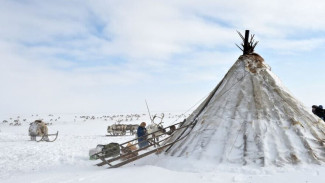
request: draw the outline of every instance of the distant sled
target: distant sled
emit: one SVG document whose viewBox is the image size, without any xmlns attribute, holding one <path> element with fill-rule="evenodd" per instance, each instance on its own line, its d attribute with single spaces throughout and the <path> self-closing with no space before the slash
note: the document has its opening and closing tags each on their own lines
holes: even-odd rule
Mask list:
<svg viewBox="0 0 325 183">
<path fill-rule="evenodd" d="M 133 135 L 135 134 L 137 129 L 139 125 L 129 124 L 114 124 L 110 126 L 108 126 L 107 131 L 108 134 L 105 136 L 124 136 L 128 134 L 129 135 Z"/>
</svg>

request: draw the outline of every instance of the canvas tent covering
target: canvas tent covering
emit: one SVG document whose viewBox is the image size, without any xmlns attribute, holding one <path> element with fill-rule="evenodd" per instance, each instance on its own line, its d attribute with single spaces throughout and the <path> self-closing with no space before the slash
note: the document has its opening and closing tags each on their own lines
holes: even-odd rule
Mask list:
<svg viewBox="0 0 325 183">
<path fill-rule="evenodd" d="M 176 143 L 169 149 L 165 153 L 172 156 L 179 156 L 212 162 L 216 164 L 227 163 L 232 163 L 246 165 L 268 166 L 269 165 L 282 166 L 286 164 L 293 164 L 308 163 L 319 164 L 325 161 L 325 150 L 324 146 L 325 134 L 325 127 L 323 122 L 319 118 L 314 115 L 286 89 L 278 78 L 271 72 L 271 68 L 265 63 L 263 58 L 257 54 L 241 55 L 222 80 L 210 94 L 210 95 L 187 119 L 184 125 L 197 121 L 193 129 L 189 128 L 176 132 L 170 140 L 166 143 L 171 142 L 183 135 L 188 134 L 184 139 Z"/>
</svg>

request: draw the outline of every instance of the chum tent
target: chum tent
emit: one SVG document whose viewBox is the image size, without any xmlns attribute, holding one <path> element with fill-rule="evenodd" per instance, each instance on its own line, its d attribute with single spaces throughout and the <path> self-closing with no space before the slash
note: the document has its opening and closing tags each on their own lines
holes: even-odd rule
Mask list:
<svg viewBox="0 0 325 183">
<path fill-rule="evenodd" d="M 311 109 L 307 108 L 291 94 L 276 75 L 271 72 L 271 68 L 267 65 L 262 57 L 255 53 L 241 55 L 221 81 L 211 93 L 209 97 L 186 119 L 184 125 L 192 123 L 194 127 L 186 128 L 176 132 L 173 135 L 166 143 L 172 142 L 177 139 L 184 138 L 182 140 L 174 144 L 163 152 L 168 156 L 182 157 L 204 161 L 209 161 L 209 163 L 220 164 L 229 163 L 233 164 L 266 166 L 272 165 L 277 166 L 282 166 L 288 164 L 299 164 L 303 163 L 312 164 L 322 164 L 325 160 L 325 150 L 324 146 L 325 138 L 325 126 L 323 121 L 315 115 L 311 113 Z"/>
</svg>

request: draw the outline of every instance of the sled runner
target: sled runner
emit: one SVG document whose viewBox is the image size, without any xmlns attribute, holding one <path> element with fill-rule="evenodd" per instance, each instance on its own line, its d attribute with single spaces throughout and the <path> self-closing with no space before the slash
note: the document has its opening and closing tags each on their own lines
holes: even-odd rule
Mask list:
<svg viewBox="0 0 325 183">
<path fill-rule="evenodd" d="M 40 136 L 35 136 L 36 139 L 34 140 L 37 142 L 45 141 L 48 142 L 53 142 L 57 139 L 58 135 L 58 130 L 57 133 L 53 134 L 51 134 Z M 49 136 L 56 136 L 50 139 Z"/>
</svg>

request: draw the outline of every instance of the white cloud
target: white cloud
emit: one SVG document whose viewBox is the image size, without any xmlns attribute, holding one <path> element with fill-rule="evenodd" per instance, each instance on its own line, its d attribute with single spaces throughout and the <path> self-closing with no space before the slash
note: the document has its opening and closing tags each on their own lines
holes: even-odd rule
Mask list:
<svg viewBox="0 0 325 183">
<path fill-rule="evenodd" d="M 279 39 L 269 40 L 266 42 L 265 42 L 263 46 L 266 48 L 270 48 L 277 51 L 277 52 L 285 54 L 291 54 L 299 52 L 309 51 L 313 50 L 317 48 L 323 47 L 325 42 L 325 39 L 321 38 L 316 39 L 316 38 L 312 39 L 296 40 L 291 40 Z"/>
<path fill-rule="evenodd" d="M 276 1 L 231 1 L 227 0 L 215 1 L 195 1 L 191 0 L 181 1 L 150 1 L 146 0 L 132 1 L 58 1 L 2 1 L 0 7 L 0 44 L 0 65 L 3 70 L 0 74 L 0 84 L 5 87 L 0 96 L 3 102 L 0 106 L 2 112 L 35 111 L 96 111 L 104 109 L 111 110 L 128 110 L 139 109 L 144 98 L 148 97 L 157 102 L 163 103 L 163 109 L 169 104 L 178 108 L 192 102 L 190 94 L 195 95 L 193 88 L 201 94 L 205 93 L 224 75 L 241 52 L 233 45 L 241 41 L 234 30 L 251 29 L 260 41 L 258 48 L 263 53 L 270 49 L 277 56 L 297 55 L 324 47 L 324 39 L 322 35 L 325 29 L 325 24 L 322 18 L 325 7 L 325 2 L 320 0 Z M 202 81 L 210 87 L 200 88 Z M 315 58 L 320 53 L 312 53 Z M 167 92 L 172 90 L 176 95 Z M 191 88 L 194 85 L 200 86 Z"/>
</svg>

